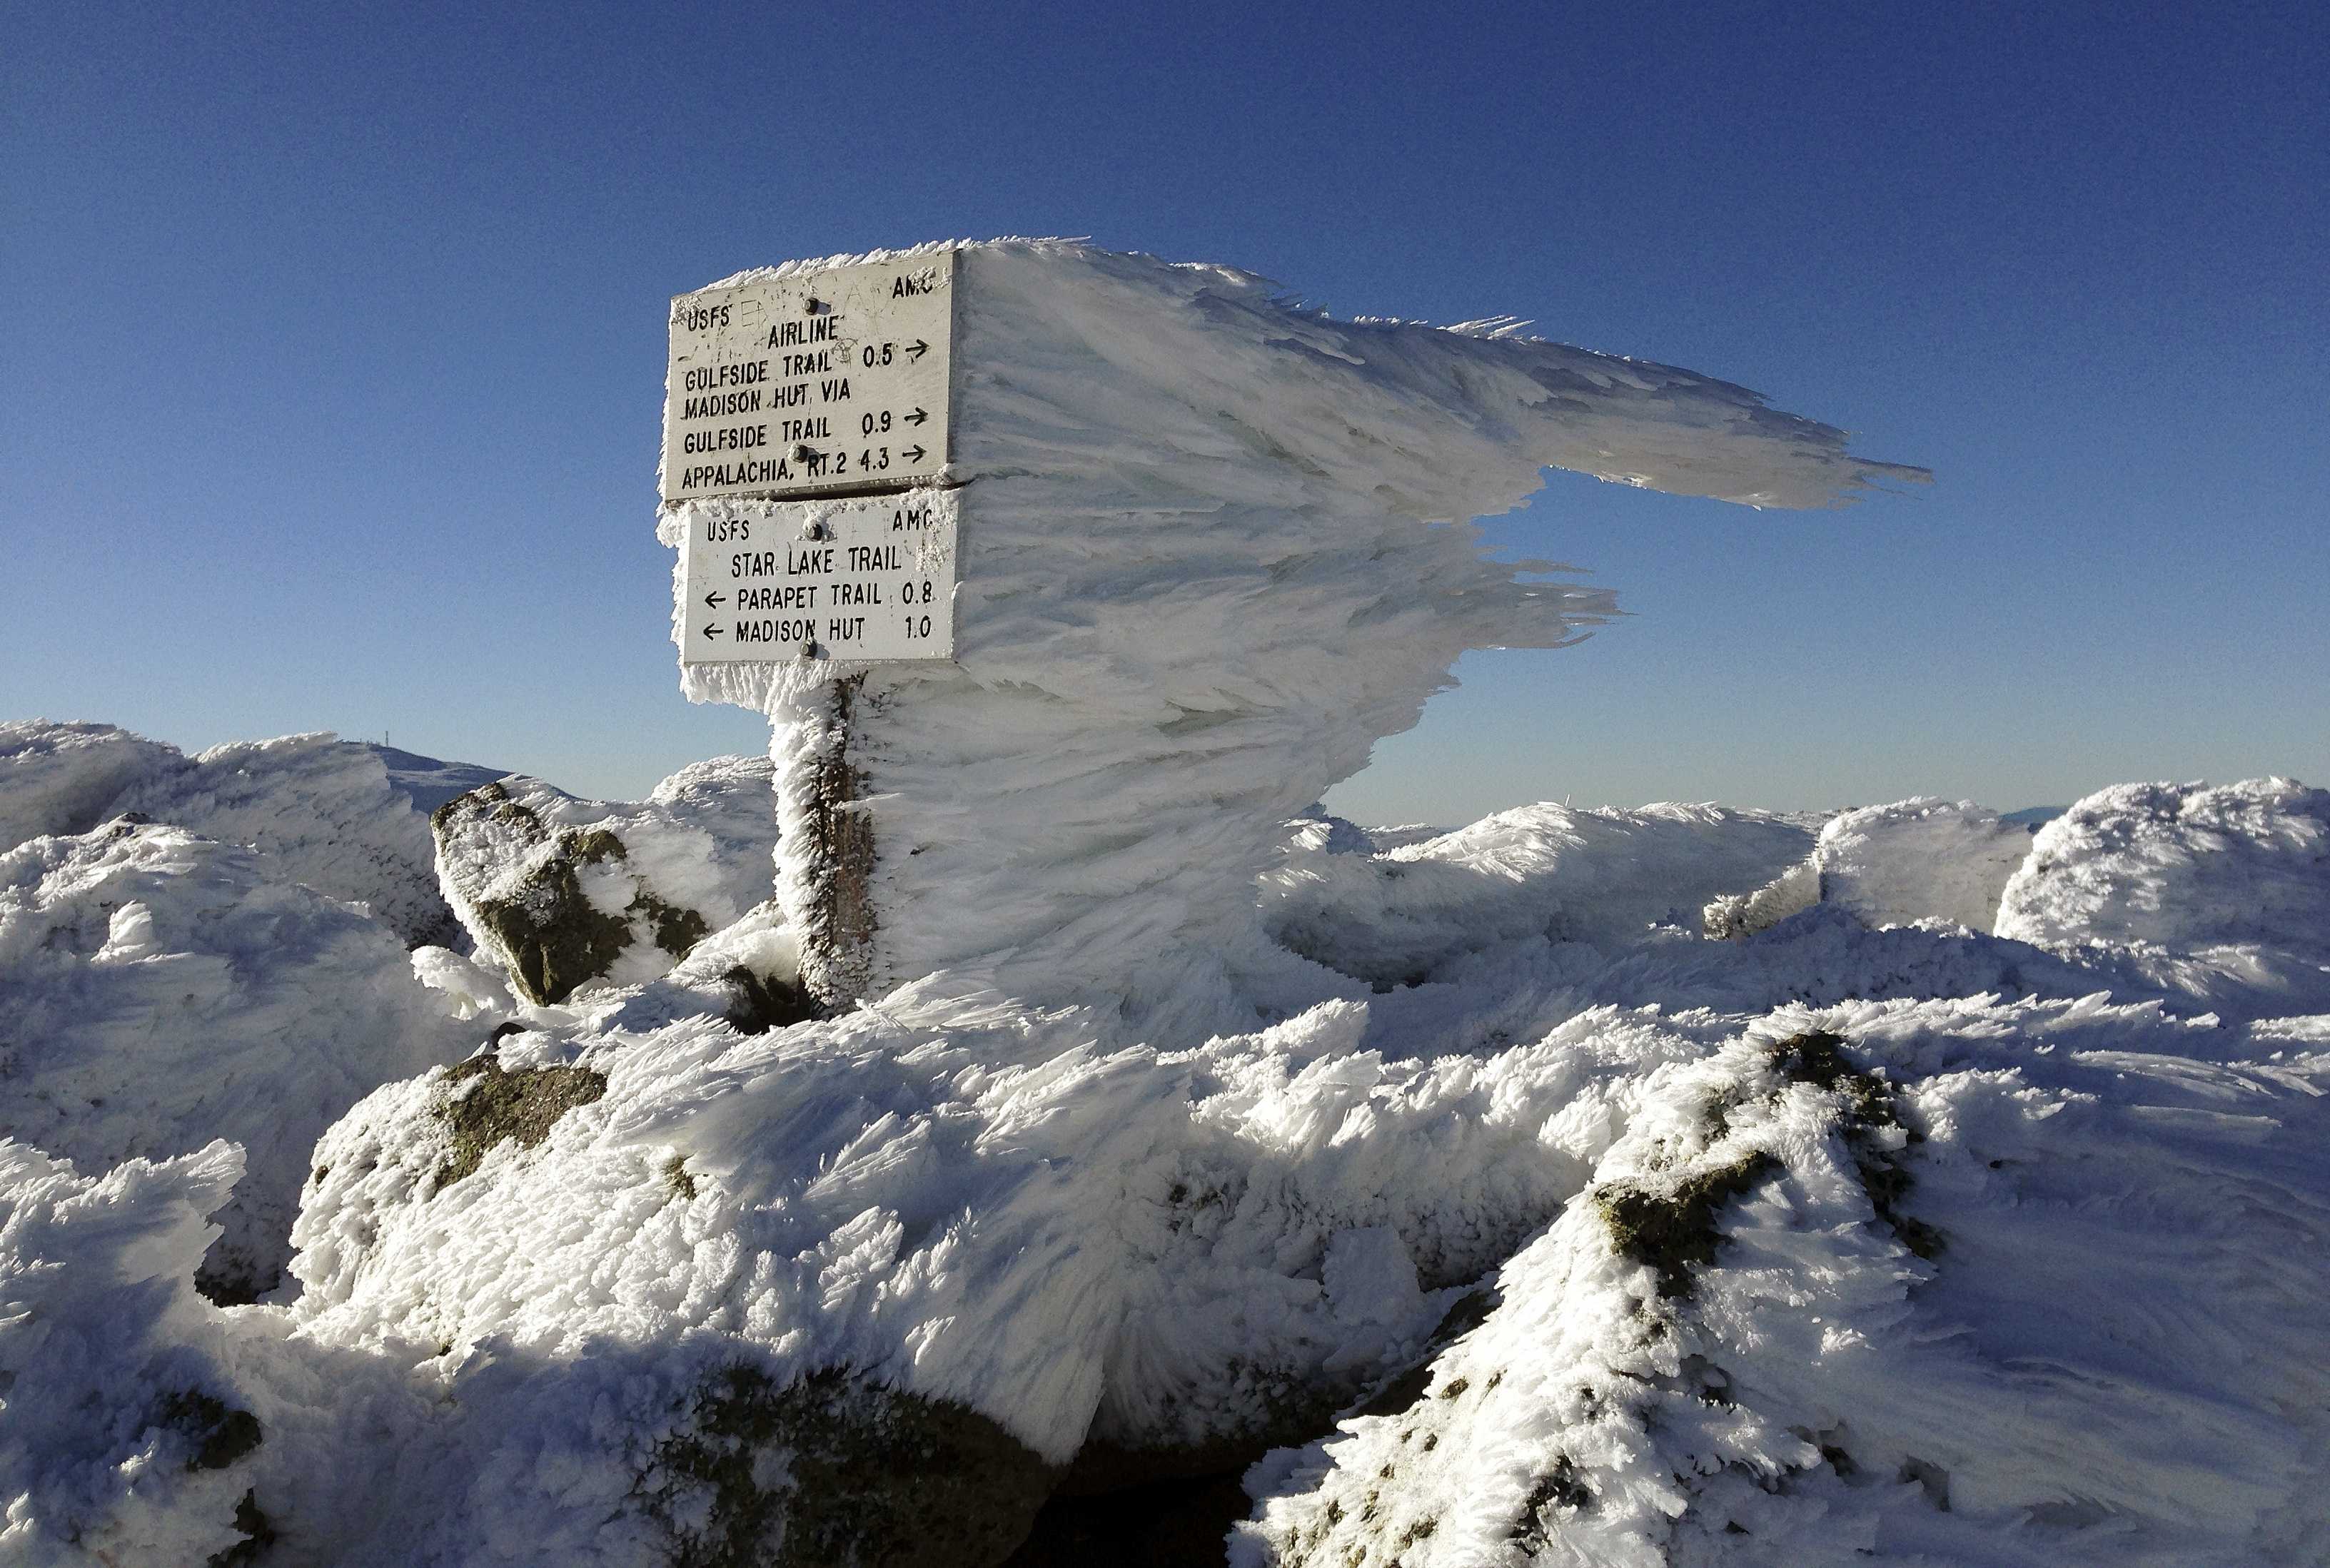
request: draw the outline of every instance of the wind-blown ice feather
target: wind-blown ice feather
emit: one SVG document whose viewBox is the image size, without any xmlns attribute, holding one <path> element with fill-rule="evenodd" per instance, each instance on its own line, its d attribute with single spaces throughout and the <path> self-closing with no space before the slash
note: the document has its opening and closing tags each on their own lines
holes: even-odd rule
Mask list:
<svg viewBox="0 0 2330 1568">
<path fill-rule="evenodd" d="M 1769 505 L 1833 505 L 1876 480 L 1921 472 L 1851 458 L 1840 430 L 1772 411 L 1747 390 L 1691 373 L 1511 335 L 1393 322 L 1345 322 L 1287 303 L 1267 281 L 1226 267 L 1174 265 L 1061 241 L 1014 241 L 959 250 L 954 447 L 946 498 L 961 515 L 954 665 L 874 666 L 855 721 L 879 863 L 873 884 L 886 920 L 866 994 L 935 969 L 975 966 L 1013 992 L 1064 986 L 1169 1027 L 1230 1026 L 1252 1009 L 1228 998 L 1274 965 L 1255 925 L 1251 886 L 1275 854 L 1278 825 L 1363 766 L 1376 739 L 1410 727 L 1468 647 L 1560 646 L 1614 613 L 1611 594 L 1563 581 L 1517 581 L 1515 564 L 1482 560 L 1471 519 L 1517 505 L 1553 464 L 1652 487 Z M 780 767 L 808 767 L 808 737 L 828 724 L 822 682 L 848 668 L 727 665 L 685 667 L 687 694 L 762 709 L 772 717 Z M 666 517 L 666 542 L 734 503 L 696 502 Z M 787 912 L 809 930 L 810 889 L 793 886 Z M 796 263 L 729 283 L 834 264 Z"/>
</svg>

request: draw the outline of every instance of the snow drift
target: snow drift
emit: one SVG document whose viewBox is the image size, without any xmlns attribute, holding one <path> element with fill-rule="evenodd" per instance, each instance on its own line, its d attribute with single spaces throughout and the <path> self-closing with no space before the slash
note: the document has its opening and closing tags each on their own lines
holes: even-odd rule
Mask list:
<svg viewBox="0 0 2330 1568">
<path fill-rule="evenodd" d="M 2031 831 L 1971 802 L 1922 798 L 1840 813 L 1824 822 L 1810 856 L 1749 894 L 1727 894 L 1708 902 L 1701 919 L 1708 936 L 1733 937 L 1760 930 L 1816 902 L 1830 902 L 1872 927 L 1937 919 L 1984 932 L 1994 928 L 2003 890 L 2031 850 Z"/>
<path fill-rule="evenodd" d="M 241 1146 L 248 1170 L 223 1213 L 223 1231 L 204 1275 L 212 1289 L 245 1298 L 272 1288 L 288 1259 L 290 1223 L 316 1138 L 364 1092 L 462 1053 L 477 1036 L 454 1026 L 416 978 L 401 941 L 365 912 L 273 877 L 263 855 L 167 827 L 119 819 L 86 836 L 38 837 L 0 855 L 0 1131 L 98 1174 L 129 1158 L 185 1155 L 223 1137 Z"/>
<path fill-rule="evenodd" d="M 279 875 L 336 899 L 364 903 L 411 946 L 455 942 L 460 932 L 438 886 L 423 804 L 417 808 L 413 789 L 427 797 L 439 779 L 470 779 L 486 770 L 440 763 L 421 771 L 392 763 L 411 754 L 315 734 L 219 746 L 192 757 L 111 725 L 0 723 L 0 849 L 38 836 L 84 834 L 102 822 L 128 813 L 259 851 L 281 868 Z"/>
</svg>

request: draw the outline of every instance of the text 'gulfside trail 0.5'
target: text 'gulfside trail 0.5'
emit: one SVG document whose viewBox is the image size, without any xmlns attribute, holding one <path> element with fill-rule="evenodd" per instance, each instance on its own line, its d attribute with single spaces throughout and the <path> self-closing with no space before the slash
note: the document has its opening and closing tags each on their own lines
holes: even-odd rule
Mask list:
<svg viewBox="0 0 2330 1568">
<path fill-rule="evenodd" d="M 956 513 L 928 490 L 946 468 L 952 432 L 955 253 L 944 251 L 762 279 L 678 297 L 672 302 L 661 494 L 668 505 L 689 502 L 679 606 L 683 662 L 693 664 L 788 660 L 945 660 L 952 656 Z"/>
</svg>

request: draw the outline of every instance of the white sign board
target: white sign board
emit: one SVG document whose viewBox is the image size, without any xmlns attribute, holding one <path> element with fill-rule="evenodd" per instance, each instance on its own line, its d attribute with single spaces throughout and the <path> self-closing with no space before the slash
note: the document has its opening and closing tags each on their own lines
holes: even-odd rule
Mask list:
<svg viewBox="0 0 2330 1568">
<path fill-rule="evenodd" d="M 661 493 L 667 502 L 716 496 L 806 496 L 897 488 L 938 478 L 949 458 L 954 252 L 940 252 L 895 260 L 858 264 L 679 296 L 672 301 Z"/>
<path fill-rule="evenodd" d="M 682 662 L 690 664 L 795 660 L 940 660 L 952 658 L 958 512 L 953 491 L 924 489 L 893 496 L 789 503 L 732 501 L 696 504 L 686 509 Z"/>
</svg>

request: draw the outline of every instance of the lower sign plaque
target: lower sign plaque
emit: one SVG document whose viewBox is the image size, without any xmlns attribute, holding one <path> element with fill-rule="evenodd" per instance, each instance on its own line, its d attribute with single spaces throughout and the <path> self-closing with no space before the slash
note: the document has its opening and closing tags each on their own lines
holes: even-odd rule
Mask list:
<svg viewBox="0 0 2330 1568">
<path fill-rule="evenodd" d="M 957 512 L 952 492 L 925 489 L 883 496 L 800 502 L 699 501 L 686 505 L 683 663 L 945 660 L 952 658 Z"/>
</svg>

